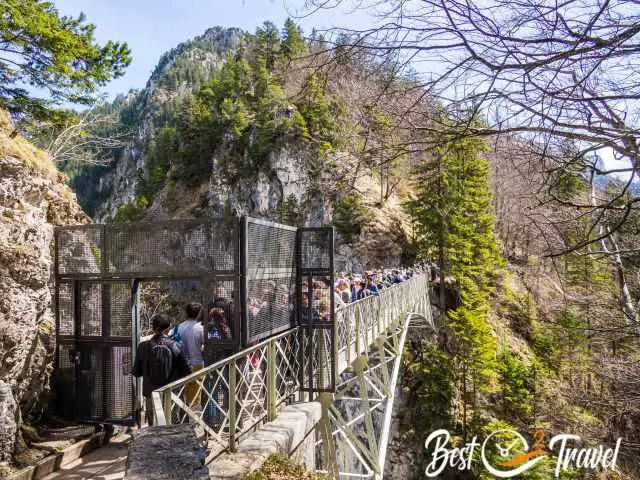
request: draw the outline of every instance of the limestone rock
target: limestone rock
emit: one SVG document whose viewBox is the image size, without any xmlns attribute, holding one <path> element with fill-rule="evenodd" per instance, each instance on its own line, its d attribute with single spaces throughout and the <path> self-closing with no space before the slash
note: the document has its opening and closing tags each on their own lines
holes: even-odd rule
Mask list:
<svg viewBox="0 0 640 480">
<path fill-rule="evenodd" d="M 0 419 L 2 419 L 0 422 L 0 462 L 7 462 L 11 460 L 11 455 L 14 449 L 14 444 L 18 428 L 16 418 L 18 408 L 12 394 L 10 386 L 0 379 Z"/>
<path fill-rule="evenodd" d="M 52 302 L 53 260 L 53 232 L 56 225 L 84 223 L 87 219 L 76 202 L 74 195 L 65 184 L 48 157 L 20 137 L 10 138 L 10 122 L 3 122 L 4 128 L 0 128 L 0 375 L 3 381 L 4 407 L 0 407 L 0 425 L 9 427 L 3 429 L 3 439 L 0 443 L 0 458 L 11 454 L 18 439 L 20 418 L 28 418 L 29 414 L 42 398 L 42 393 L 48 389 L 55 344 L 55 326 Z M 8 407 L 12 402 L 17 406 L 15 411 Z M 16 431 L 11 426 L 11 422 L 17 422 Z M 13 443 L 8 439 L 7 435 L 14 435 Z M 7 116 L 1 111 L 0 116 Z"/>
<path fill-rule="evenodd" d="M 197 440 L 193 426 L 189 424 L 180 424 L 165 426 L 154 426 L 146 428 L 136 434 L 130 447 L 127 461 L 126 480 L 168 480 L 209 479 L 208 469 L 204 465 L 206 454 L 204 446 Z"/>
</svg>

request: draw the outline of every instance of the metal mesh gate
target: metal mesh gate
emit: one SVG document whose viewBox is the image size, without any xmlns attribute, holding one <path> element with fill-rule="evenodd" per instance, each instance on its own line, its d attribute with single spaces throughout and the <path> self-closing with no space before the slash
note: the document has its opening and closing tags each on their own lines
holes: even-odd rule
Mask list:
<svg viewBox="0 0 640 480">
<path fill-rule="evenodd" d="M 59 410 L 66 416 L 87 421 L 99 421 L 119 423 L 133 423 L 135 419 L 135 396 L 130 374 L 132 363 L 132 340 L 134 329 L 131 319 L 131 281 L 70 280 L 57 283 L 57 363 L 56 387 Z"/>
<path fill-rule="evenodd" d="M 296 241 L 296 228 L 251 218 L 246 218 L 244 227 L 245 235 L 245 261 L 246 281 L 245 285 L 246 325 L 244 343 L 248 345 L 292 327 L 295 323 L 294 319 L 295 285 L 296 274 L 295 263 Z"/>
<path fill-rule="evenodd" d="M 148 333 L 150 316 L 139 308 L 146 289 L 153 289 L 148 304 L 165 311 L 191 300 L 198 300 L 204 305 L 205 359 L 210 363 L 224 358 L 240 348 L 281 332 L 297 324 L 305 326 L 303 359 L 308 377 L 302 384 L 312 392 L 334 390 L 335 370 L 333 311 L 333 230 L 329 228 L 297 228 L 245 217 L 212 219 L 63 227 L 56 230 L 56 300 L 57 312 L 56 391 L 61 413 L 83 420 L 133 424 L 136 383 L 130 374 L 140 333 Z M 163 296 L 172 297 L 176 305 L 160 306 Z"/>
<path fill-rule="evenodd" d="M 216 339 L 218 346 L 228 354 L 238 348 L 240 341 L 240 319 L 233 306 L 238 303 L 240 254 L 238 219 L 214 219 L 64 227 L 56 229 L 56 297 L 57 315 L 56 386 L 58 409 L 66 417 L 87 421 L 132 424 L 135 420 L 135 380 L 130 374 L 140 333 L 140 309 L 133 299 L 141 299 L 137 287 L 154 284 L 156 288 L 151 295 L 156 307 L 164 309 L 162 299 L 177 298 L 183 302 L 194 300 L 202 302 L 206 308 L 224 304 L 228 329 L 226 338 Z M 207 317 L 204 322 L 206 328 L 211 323 Z"/>
<path fill-rule="evenodd" d="M 298 321 L 303 333 L 303 377 L 301 381 L 302 388 L 312 394 L 316 392 L 330 392 L 335 390 L 336 369 L 333 279 L 334 275 L 333 266 L 333 228 L 300 228 L 297 233 L 298 241 L 297 265 L 298 269 L 297 284 Z"/>
</svg>

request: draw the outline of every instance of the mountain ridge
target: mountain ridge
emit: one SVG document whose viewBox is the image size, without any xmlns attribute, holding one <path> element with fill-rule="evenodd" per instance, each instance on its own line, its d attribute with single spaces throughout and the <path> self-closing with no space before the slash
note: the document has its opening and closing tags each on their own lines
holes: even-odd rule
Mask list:
<svg viewBox="0 0 640 480">
<path fill-rule="evenodd" d="M 287 48 L 320 50 L 322 46 L 304 41 L 298 27 L 290 21 L 281 32 L 268 22 L 252 36 L 236 28 L 211 27 L 201 35 L 180 44 L 161 56 L 144 89 L 120 96 L 103 109 L 118 115 L 121 124 L 135 131 L 130 146 L 113 153 L 113 161 L 107 166 L 75 166 L 67 170 L 82 205 L 97 222 L 231 214 L 245 214 L 305 225 L 338 224 L 340 249 L 359 258 L 353 263 L 344 256 L 344 265 L 399 262 L 406 257 L 409 223 L 403 210 L 399 184 L 407 185 L 403 179 L 388 181 L 382 200 L 384 176 L 396 176 L 392 168 L 384 175 L 381 169 L 366 167 L 370 159 L 358 154 L 354 147 L 357 142 L 366 143 L 367 118 L 356 118 L 356 125 L 348 125 L 346 110 L 362 112 L 365 108 L 360 99 L 345 99 L 338 87 L 340 75 L 314 70 L 316 66 L 285 56 Z M 345 185 L 341 180 L 350 174 L 351 165 L 366 165 Z M 360 73 L 349 73 L 341 73 L 357 85 Z M 190 170 L 195 170 L 194 181 L 188 180 Z M 363 192 L 357 192 L 356 184 L 365 186 Z"/>
</svg>

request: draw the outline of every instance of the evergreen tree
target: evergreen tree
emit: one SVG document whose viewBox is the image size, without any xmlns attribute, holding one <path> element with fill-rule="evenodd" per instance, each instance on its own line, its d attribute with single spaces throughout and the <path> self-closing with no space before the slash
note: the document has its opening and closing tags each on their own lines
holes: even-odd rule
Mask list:
<svg viewBox="0 0 640 480">
<path fill-rule="evenodd" d="M 304 39 L 302 35 L 302 30 L 289 18 L 286 19 L 282 35 L 282 40 L 280 49 L 283 57 L 290 61 L 300 55 L 305 51 L 306 47 Z"/>
<path fill-rule="evenodd" d="M 440 277 L 443 282 L 447 275 L 453 278 L 460 292 L 460 304 L 456 309 L 447 311 L 448 329 L 454 335 L 453 352 L 457 373 L 458 388 L 463 402 L 462 422 L 465 434 L 468 426 L 467 422 L 473 412 L 468 410 L 469 404 L 474 410 L 476 391 L 486 387 L 493 373 L 496 347 L 487 318 L 489 311 L 489 296 L 492 291 L 495 271 L 501 265 L 493 230 L 493 218 L 487 161 L 480 156 L 484 146 L 481 140 L 469 138 L 446 141 L 433 153 L 434 159 L 419 166 L 416 172 L 418 196 L 408 205 L 415 222 L 419 256 L 428 259 L 438 256 L 441 268 Z"/>
<path fill-rule="evenodd" d="M 0 82 L 0 107 L 16 115 L 26 115 L 38 119 L 52 118 L 56 116 L 55 106 L 68 101 L 76 103 L 90 104 L 98 87 L 103 85 L 113 78 L 121 76 L 131 60 L 130 51 L 126 43 L 116 43 L 109 41 L 101 46 L 94 41 L 94 24 L 86 23 L 83 13 L 76 18 L 61 16 L 51 2 L 38 0 L 0 0 Z M 26 85 L 48 91 L 50 99 L 40 98 Z"/>
<path fill-rule="evenodd" d="M 257 29 L 256 33 L 257 45 L 257 49 L 260 55 L 265 59 L 266 67 L 270 70 L 272 70 L 279 54 L 279 43 L 280 41 L 279 32 L 276 26 L 271 22 L 264 22 L 263 27 Z"/>
</svg>

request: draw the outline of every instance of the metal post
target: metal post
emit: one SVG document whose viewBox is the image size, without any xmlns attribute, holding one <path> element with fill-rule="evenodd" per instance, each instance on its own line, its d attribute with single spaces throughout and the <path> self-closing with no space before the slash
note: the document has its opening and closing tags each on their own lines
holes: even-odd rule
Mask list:
<svg viewBox="0 0 640 480">
<path fill-rule="evenodd" d="M 299 359 L 298 380 L 299 384 L 298 395 L 298 402 L 304 402 L 305 394 L 304 396 L 305 391 L 304 374 L 305 376 L 304 367 L 304 362 L 305 358 L 304 354 L 306 346 L 305 343 L 305 338 L 304 327 L 299 327 L 296 334 L 298 337 L 299 346 L 298 351 Z"/>
<path fill-rule="evenodd" d="M 235 361 L 234 361 L 228 365 L 229 373 L 229 405 L 228 409 L 229 433 L 229 449 L 231 452 L 235 452 L 236 434 L 236 394 L 237 372 L 235 365 Z"/>
<path fill-rule="evenodd" d="M 346 360 L 346 364 L 348 367 L 351 363 L 351 340 L 353 332 L 352 333 L 352 328 L 351 315 L 349 313 L 343 314 L 343 318 L 345 318 L 345 324 L 346 330 L 345 334 Z M 345 309 L 345 313 L 350 311 Z"/>
<path fill-rule="evenodd" d="M 373 297 L 370 297 L 365 300 L 367 302 L 368 310 L 368 315 L 365 316 L 368 318 L 363 319 L 365 328 L 364 329 L 364 347 L 365 355 L 368 355 L 369 337 L 369 326 L 371 322 L 372 310 Z"/>
<path fill-rule="evenodd" d="M 272 421 L 277 417 L 276 406 L 276 350 L 274 341 L 272 340 L 267 343 L 267 417 L 268 421 Z"/>
<path fill-rule="evenodd" d="M 248 268 L 248 251 L 247 224 L 247 217 L 243 216 L 239 221 L 240 242 L 239 257 L 240 255 L 239 267 L 239 271 L 236 277 L 239 278 L 240 290 L 240 303 L 239 307 L 241 320 L 241 324 L 240 329 L 242 348 L 246 347 L 248 343 L 249 318 L 247 310 L 248 302 L 248 280 L 247 276 Z"/>
<path fill-rule="evenodd" d="M 358 305 L 355 305 L 355 316 L 356 330 L 355 341 L 356 349 L 355 356 L 356 358 L 360 355 L 361 351 L 361 340 L 360 336 L 361 332 L 361 322 L 360 309 Z"/>
<path fill-rule="evenodd" d="M 332 426 L 329 413 L 329 410 L 334 401 L 332 393 L 320 393 L 320 394 L 318 399 L 321 405 L 322 416 L 317 426 L 320 433 L 322 441 L 323 453 L 325 464 L 331 478 L 337 479 L 339 476 L 339 471 L 336 459 L 336 447 L 333 435 L 332 434 Z"/>
<path fill-rule="evenodd" d="M 163 406 L 164 414 L 166 422 L 166 426 L 172 424 L 171 405 L 171 391 L 172 390 L 168 389 L 163 392 Z"/>
</svg>

